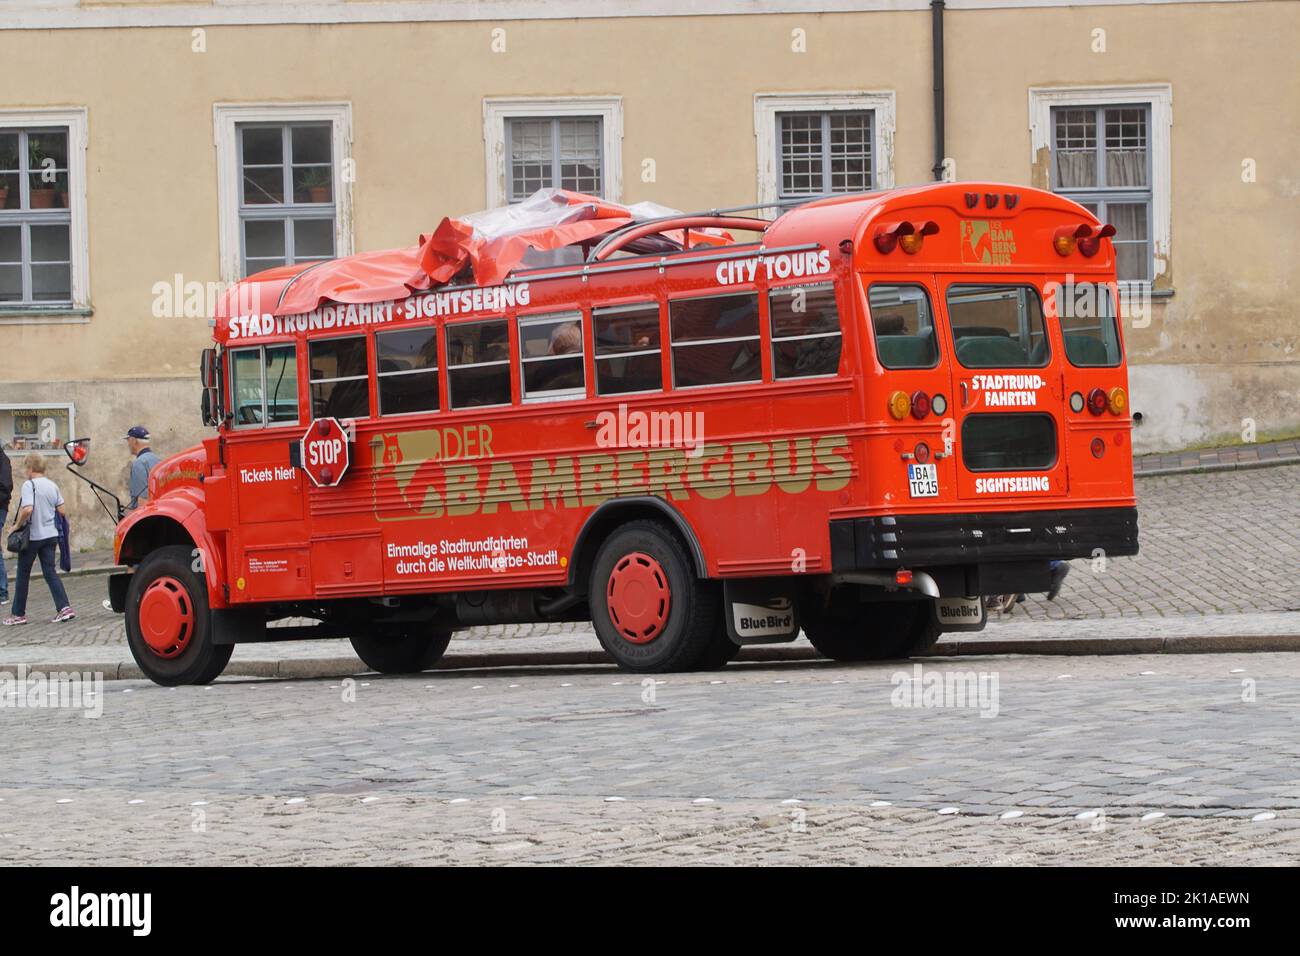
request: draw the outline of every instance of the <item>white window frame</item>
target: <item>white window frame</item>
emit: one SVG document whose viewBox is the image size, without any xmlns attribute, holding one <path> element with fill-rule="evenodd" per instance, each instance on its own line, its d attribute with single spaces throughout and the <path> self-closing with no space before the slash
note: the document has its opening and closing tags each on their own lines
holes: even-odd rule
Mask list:
<svg viewBox="0 0 1300 956">
<path fill-rule="evenodd" d="M 34 401 L 26 403 L 0 403 L 0 412 L 10 412 L 21 410 L 66 409 L 68 416 L 68 441 L 75 440 L 77 436 L 75 422 L 75 403 Z M 0 435 L 0 439 L 6 447 L 15 466 L 22 456 L 33 452 L 43 455 L 63 455 L 64 451 L 61 446 L 55 449 L 16 449 L 11 442 L 17 436 L 10 435 Z M 0 449 L 0 454 L 5 454 L 6 450 Z M 19 484 L 15 482 L 15 490 Z"/>
<path fill-rule="evenodd" d="M 1151 174 L 1151 207 L 1152 281 L 1138 286 L 1158 285 L 1168 272 L 1171 244 L 1171 159 L 1172 85 L 1161 84 L 1115 85 L 1088 87 L 1030 87 L 1029 92 L 1029 124 L 1031 143 L 1031 163 L 1039 162 L 1045 149 L 1050 160 L 1054 143 L 1052 109 L 1144 105 L 1149 109 L 1148 149 Z"/>
<path fill-rule="evenodd" d="M 509 160 L 506 154 L 506 119 L 516 119 L 599 116 L 602 121 L 602 143 L 604 199 L 621 203 L 623 187 L 622 167 L 623 105 L 621 96 L 565 97 L 492 97 L 483 99 L 483 134 L 485 149 L 486 208 L 492 209 L 507 205 L 509 192 L 507 182 Z"/>
<path fill-rule="evenodd" d="M 352 123 L 350 102 L 330 103 L 242 104 L 214 104 L 214 144 L 217 152 L 219 261 L 221 281 L 229 283 L 241 280 L 241 244 L 239 208 L 241 191 L 237 125 L 247 123 L 330 122 L 333 168 L 333 194 L 336 207 L 335 226 L 335 257 L 351 255 L 353 251 L 353 215 L 351 177 L 345 174 L 352 166 Z"/>
<path fill-rule="evenodd" d="M 84 107 L 26 108 L 0 110 L 0 130 L 45 127 L 66 127 L 68 134 L 69 211 L 70 215 L 71 303 L 45 306 L 31 303 L 0 305 L 0 325 L 15 324 L 79 324 L 88 322 L 91 311 L 90 300 L 86 162 L 88 142 L 88 110 Z"/>
<path fill-rule="evenodd" d="M 872 156 L 875 189 L 888 189 L 894 187 L 894 141 L 896 126 L 896 92 L 890 91 L 862 91 L 789 93 L 757 93 L 754 97 L 754 130 L 756 141 L 757 195 L 759 203 L 777 203 L 779 194 L 780 171 L 778 167 L 777 114 L 789 112 L 871 112 L 873 129 Z"/>
</svg>

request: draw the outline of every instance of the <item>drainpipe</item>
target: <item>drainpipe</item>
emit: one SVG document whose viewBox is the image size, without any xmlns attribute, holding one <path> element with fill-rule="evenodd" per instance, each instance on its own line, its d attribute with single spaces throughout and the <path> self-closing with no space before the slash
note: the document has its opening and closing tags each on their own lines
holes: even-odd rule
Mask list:
<svg viewBox="0 0 1300 956">
<path fill-rule="evenodd" d="M 932 28 L 933 97 L 935 159 L 932 174 L 936 181 L 942 180 L 944 172 L 945 146 L 944 89 L 944 42 L 943 31 L 945 0 L 931 0 Z"/>
</svg>

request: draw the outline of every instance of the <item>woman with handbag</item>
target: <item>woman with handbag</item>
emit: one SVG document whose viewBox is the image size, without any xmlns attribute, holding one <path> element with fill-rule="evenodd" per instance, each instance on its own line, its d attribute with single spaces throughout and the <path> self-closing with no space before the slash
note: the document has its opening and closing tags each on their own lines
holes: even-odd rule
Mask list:
<svg viewBox="0 0 1300 956">
<path fill-rule="evenodd" d="M 58 623 L 75 618 L 63 585 L 57 574 L 55 553 L 58 540 L 56 515 L 64 514 L 64 500 L 56 484 L 45 476 L 45 458 L 37 452 L 26 456 L 24 464 L 29 479 L 22 487 L 15 529 L 7 543 L 11 552 L 18 543 L 18 567 L 12 614 L 0 622 L 9 627 L 28 623 L 25 613 L 31 573 L 35 561 L 39 559 L 43 575 L 51 593 L 57 612 L 51 623 Z M 21 538 L 25 534 L 27 540 L 24 547 Z"/>
</svg>

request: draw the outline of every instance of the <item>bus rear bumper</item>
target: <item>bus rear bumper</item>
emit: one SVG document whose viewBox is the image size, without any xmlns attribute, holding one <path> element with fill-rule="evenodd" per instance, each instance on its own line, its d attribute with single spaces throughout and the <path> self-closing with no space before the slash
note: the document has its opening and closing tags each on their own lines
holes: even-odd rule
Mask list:
<svg viewBox="0 0 1300 956">
<path fill-rule="evenodd" d="M 1100 554 L 1110 557 L 1138 554 L 1137 508 L 1133 507 L 1088 508 L 954 514 L 877 516 L 830 521 L 832 569 L 835 573 L 880 569 L 918 568 L 1093 557 Z"/>
</svg>

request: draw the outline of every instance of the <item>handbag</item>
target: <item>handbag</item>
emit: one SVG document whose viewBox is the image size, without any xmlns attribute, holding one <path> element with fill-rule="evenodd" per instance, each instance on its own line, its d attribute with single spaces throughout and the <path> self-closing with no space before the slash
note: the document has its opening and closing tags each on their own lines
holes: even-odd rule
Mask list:
<svg viewBox="0 0 1300 956">
<path fill-rule="evenodd" d="M 30 519 L 9 533 L 6 544 L 6 548 L 11 554 L 18 555 L 26 551 L 30 543 L 31 523 Z"/>
</svg>

